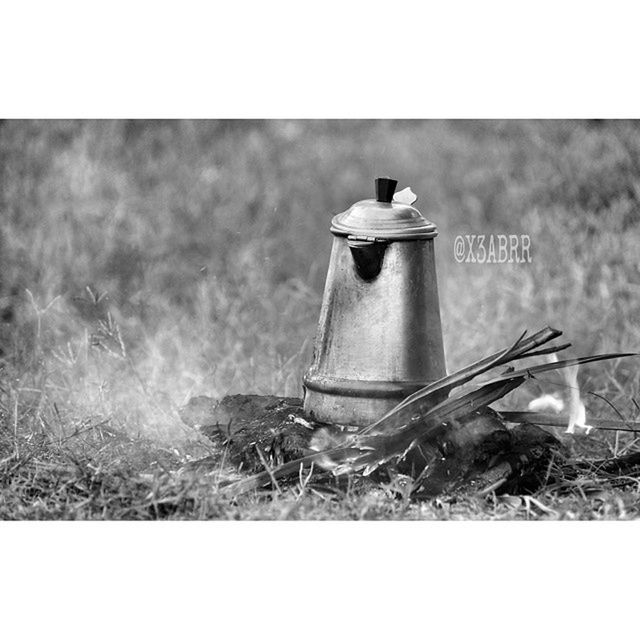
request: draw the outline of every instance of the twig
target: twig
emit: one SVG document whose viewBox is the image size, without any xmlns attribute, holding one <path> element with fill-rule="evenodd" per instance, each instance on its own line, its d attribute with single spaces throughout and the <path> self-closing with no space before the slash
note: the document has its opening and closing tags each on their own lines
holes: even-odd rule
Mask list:
<svg viewBox="0 0 640 640">
<path fill-rule="evenodd" d="M 481 497 L 491 493 L 506 483 L 508 479 L 507 477 L 502 477 L 487 487 L 478 492 L 477 496 Z"/>
<path fill-rule="evenodd" d="M 541 511 L 548 514 L 556 517 L 558 516 L 558 512 L 554 510 L 547 507 L 538 500 L 531 496 L 523 496 L 523 500 L 524 500 L 527 507 L 527 511 L 529 511 L 529 503 L 531 503 L 538 507 Z"/>
<path fill-rule="evenodd" d="M 623 415 L 612 402 L 602 395 L 592 391 L 589 391 L 588 393 L 602 400 L 611 407 L 614 411 L 620 418 L 622 421 L 626 421 Z"/>
<path fill-rule="evenodd" d="M 500 416 L 506 421 L 515 423 L 528 422 L 547 426 L 558 427 L 566 427 L 568 423 L 569 417 L 562 414 L 550 414 L 532 411 L 499 411 Z M 640 433 L 640 422 L 621 421 L 592 418 L 589 421 L 589 426 L 599 430 L 620 431 L 624 431 Z"/>
<path fill-rule="evenodd" d="M 279 494 L 282 494 L 282 491 L 270 467 L 265 459 L 263 454 L 258 445 L 255 445 L 256 450 L 265 469 L 268 474 L 271 481 L 274 487 L 275 487 Z"/>
</svg>

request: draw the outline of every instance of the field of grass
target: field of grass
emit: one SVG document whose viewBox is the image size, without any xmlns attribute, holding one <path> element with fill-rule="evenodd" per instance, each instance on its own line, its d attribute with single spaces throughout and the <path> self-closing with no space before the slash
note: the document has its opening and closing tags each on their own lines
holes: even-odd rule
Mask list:
<svg viewBox="0 0 640 640">
<path fill-rule="evenodd" d="M 355 201 L 372 195 L 374 177 L 390 174 L 418 194 L 420 211 L 439 226 L 436 251 L 445 346 L 449 371 L 510 343 L 523 331 L 550 325 L 563 330 L 576 355 L 640 348 L 640 123 L 621 121 L 196 121 L 3 121 L 0 130 L 0 519 L 256 518 L 637 518 L 640 482 L 620 489 L 587 484 L 566 492 L 543 490 L 531 500 L 449 495 L 422 504 L 399 500 L 377 490 L 355 488 L 332 501 L 303 490 L 249 495 L 232 504 L 217 496 L 215 478 L 196 473 L 175 473 L 185 462 L 209 455 L 212 443 L 182 423 L 176 410 L 192 396 L 243 393 L 301 396 L 301 377 L 309 363 L 331 243 L 329 219 Z M 587 365 L 579 374 L 588 416 L 618 418 L 639 419 L 640 369 L 635 358 Z M 531 264 L 472 264 L 455 262 L 453 247 L 457 234 L 529 234 Z M 595 433 L 580 446 L 599 445 L 614 454 L 636 447 L 628 436 Z M 520 406 L 542 390 L 554 391 L 552 377 L 531 382 L 510 401 Z"/>
</svg>

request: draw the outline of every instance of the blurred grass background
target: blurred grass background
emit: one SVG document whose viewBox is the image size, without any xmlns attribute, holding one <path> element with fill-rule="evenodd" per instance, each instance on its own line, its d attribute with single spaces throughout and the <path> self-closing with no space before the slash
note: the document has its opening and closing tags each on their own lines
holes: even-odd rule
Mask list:
<svg viewBox="0 0 640 640">
<path fill-rule="evenodd" d="M 418 209 L 439 226 L 436 250 L 445 346 L 449 370 L 511 342 L 525 329 L 535 330 L 546 324 L 562 329 L 578 354 L 640 348 L 640 124 L 624 121 L 3 121 L 0 128 L 0 406 L 5 422 L 26 430 L 79 428 L 86 420 L 107 420 L 128 432 L 174 443 L 188 435 L 174 410 L 191 396 L 242 393 L 301 395 L 301 376 L 309 363 L 331 243 L 330 218 L 357 200 L 372 196 L 375 176 L 390 175 L 419 195 Z M 454 260 L 453 238 L 468 233 L 528 234 L 531 239 L 531 264 L 459 264 Z M 636 416 L 640 376 L 633 360 L 594 365 L 581 373 L 582 388 L 602 394 L 629 418 Z M 586 406 L 594 415 L 617 417 L 606 403 L 591 395 Z"/>
</svg>

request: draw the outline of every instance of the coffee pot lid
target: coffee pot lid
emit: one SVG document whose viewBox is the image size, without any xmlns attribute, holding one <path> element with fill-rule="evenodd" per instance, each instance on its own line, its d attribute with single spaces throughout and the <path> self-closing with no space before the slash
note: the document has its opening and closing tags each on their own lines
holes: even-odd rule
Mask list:
<svg viewBox="0 0 640 640">
<path fill-rule="evenodd" d="M 413 197 L 408 200 L 404 198 L 398 199 L 394 198 L 397 181 L 387 177 L 375 179 L 376 193 L 376 199 L 368 199 L 357 202 L 344 212 L 333 217 L 330 230 L 334 235 L 364 237 L 385 240 L 413 240 L 434 238 L 437 234 L 437 228 L 435 224 L 425 219 L 419 211 L 411 205 L 416 200 L 411 191 L 406 189 Z"/>
</svg>

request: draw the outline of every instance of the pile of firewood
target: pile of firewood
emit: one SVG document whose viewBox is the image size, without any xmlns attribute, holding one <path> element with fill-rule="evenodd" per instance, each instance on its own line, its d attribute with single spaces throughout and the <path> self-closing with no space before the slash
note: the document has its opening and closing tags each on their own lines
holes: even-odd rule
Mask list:
<svg viewBox="0 0 640 640">
<path fill-rule="evenodd" d="M 446 492 L 469 490 L 476 492 L 530 493 L 574 472 L 581 466 L 571 459 L 567 446 L 560 439 L 539 425 L 566 426 L 566 418 L 528 411 L 504 412 L 494 410 L 489 406 L 540 373 L 607 359 L 636 355 L 628 353 L 611 353 L 557 361 L 526 367 L 517 367 L 512 364 L 525 358 L 556 353 L 570 346 L 566 344 L 542 347 L 561 336 L 561 331 L 547 328 L 529 337 L 524 334 L 511 346 L 478 361 L 429 385 L 407 398 L 374 424 L 362 428 L 312 423 L 304 416 L 300 399 L 253 396 L 231 396 L 218 403 L 206 397 L 193 398 L 180 412 L 185 424 L 199 428 L 218 445 L 219 456 L 190 465 L 201 468 L 231 465 L 238 472 L 250 475 L 222 486 L 219 491 L 230 497 L 311 474 L 320 481 L 327 478 L 360 477 L 380 482 L 400 479 L 412 497 L 431 496 Z M 601 460 L 603 473 L 640 473 L 640 454 L 634 453 L 623 459 Z M 638 425 L 621 421 L 589 421 L 597 428 L 635 431 Z"/>
</svg>

